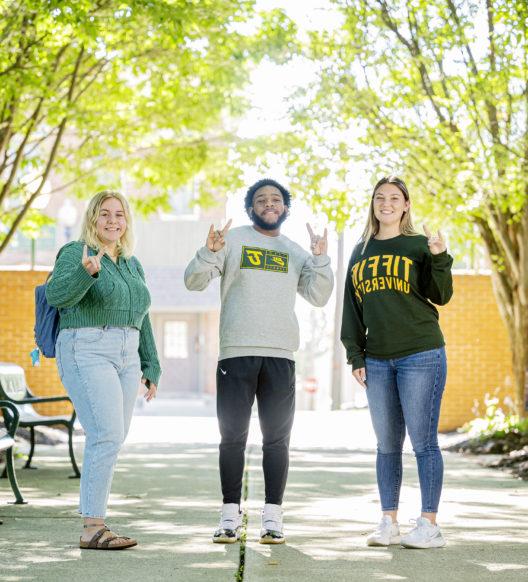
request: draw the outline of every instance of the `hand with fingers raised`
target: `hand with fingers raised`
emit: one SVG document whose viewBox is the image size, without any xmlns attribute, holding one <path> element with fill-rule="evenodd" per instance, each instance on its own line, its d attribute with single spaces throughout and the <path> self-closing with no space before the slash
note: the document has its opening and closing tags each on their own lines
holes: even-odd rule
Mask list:
<svg viewBox="0 0 528 582">
<path fill-rule="evenodd" d="M 447 250 L 447 246 L 442 234 L 440 230 L 437 231 L 437 235 L 433 235 L 425 223 L 423 227 L 426 237 L 427 235 L 429 249 L 433 255 L 439 254 Z"/>
<path fill-rule="evenodd" d="M 96 275 L 101 269 L 101 257 L 106 253 L 106 248 L 102 247 L 99 251 L 97 255 L 93 256 L 88 256 L 88 248 L 86 244 L 85 244 L 83 249 L 82 264 L 86 271 L 92 276 Z"/>
<path fill-rule="evenodd" d="M 311 242 L 310 246 L 313 256 L 326 255 L 327 253 L 328 246 L 327 233 L 327 229 L 325 228 L 323 236 L 316 235 L 311 227 L 309 223 L 306 223 L 307 229 L 309 233 Z"/>
<path fill-rule="evenodd" d="M 215 230 L 213 225 L 211 225 L 209 231 L 206 242 L 206 245 L 209 250 L 216 252 L 220 250 L 225 246 L 225 242 L 224 238 L 229 229 L 231 225 L 232 221 L 230 218 L 222 230 Z"/>
</svg>

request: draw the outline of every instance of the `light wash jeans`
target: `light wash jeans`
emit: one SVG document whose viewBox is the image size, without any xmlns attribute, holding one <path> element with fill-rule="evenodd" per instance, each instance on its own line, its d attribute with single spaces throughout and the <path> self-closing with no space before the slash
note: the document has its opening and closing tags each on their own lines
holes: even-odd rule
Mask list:
<svg viewBox="0 0 528 582">
<path fill-rule="evenodd" d="M 79 512 L 84 517 L 104 519 L 117 455 L 127 435 L 140 382 L 141 374 L 139 352 L 139 330 L 128 327 L 112 327 L 106 326 L 61 330 L 57 340 L 56 357 L 60 377 L 72 401 L 86 436 L 81 478 Z"/>
<path fill-rule="evenodd" d="M 443 462 L 437 437 L 441 400 L 445 385 L 447 367 L 444 347 L 393 359 L 366 358 L 366 391 L 371 417 L 377 440 L 377 459 L 376 463 L 378 487 L 383 511 L 397 510 L 402 480 L 402 450 L 407 428 L 417 461 L 422 503 L 422 512 L 437 512 L 442 488 L 443 476 Z"/>
</svg>

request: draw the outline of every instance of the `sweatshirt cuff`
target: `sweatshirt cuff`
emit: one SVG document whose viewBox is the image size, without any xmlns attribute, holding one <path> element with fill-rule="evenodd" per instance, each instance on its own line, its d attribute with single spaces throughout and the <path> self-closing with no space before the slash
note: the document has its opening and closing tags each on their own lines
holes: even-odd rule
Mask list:
<svg viewBox="0 0 528 582">
<path fill-rule="evenodd" d="M 352 370 L 356 370 L 361 368 L 365 368 L 365 360 L 364 356 L 358 355 L 351 357 L 348 359 L 348 363 L 352 365 Z"/>
<path fill-rule="evenodd" d="M 147 366 L 142 369 L 142 376 L 158 387 L 160 377 L 161 375 L 161 371 L 160 367 L 152 364 Z"/>
<path fill-rule="evenodd" d="M 453 262 L 453 258 L 448 254 L 447 250 L 446 250 L 438 254 L 431 254 L 432 260 L 431 258 L 432 264 L 436 267 L 450 267 Z"/>
<path fill-rule="evenodd" d="M 218 262 L 218 253 L 219 251 L 215 252 L 211 250 L 205 246 L 203 246 L 196 252 L 199 258 L 208 263 L 216 265 Z"/>
<path fill-rule="evenodd" d="M 329 265 L 331 261 L 330 262 L 330 257 L 326 254 L 322 255 L 312 255 L 312 259 L 314 267 L 325 267 Z"/>
</svg>

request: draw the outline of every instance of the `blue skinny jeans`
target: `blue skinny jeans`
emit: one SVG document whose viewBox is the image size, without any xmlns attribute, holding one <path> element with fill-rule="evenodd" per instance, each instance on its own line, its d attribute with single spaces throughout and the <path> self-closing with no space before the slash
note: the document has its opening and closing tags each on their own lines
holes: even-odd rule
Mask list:
<svg viewBox="0 0 528 582">
<path fill-rule="evenodd" d="M 443 463 L 437 437 L 441 400 L 445 385 L 447 369 L 445 350 L 443 347 L 393 359 L 366 358 L 366 391 L 372 422 L 377 439 L 377 457 L 376 464 L 378 488 L 383 512 L 398 509 L 402 477 L 402 450 L 407 428 L 417 461 L 422 503 L 421 512 L 437 513 L 442 488 L 443 476 Z"/>
</svg>

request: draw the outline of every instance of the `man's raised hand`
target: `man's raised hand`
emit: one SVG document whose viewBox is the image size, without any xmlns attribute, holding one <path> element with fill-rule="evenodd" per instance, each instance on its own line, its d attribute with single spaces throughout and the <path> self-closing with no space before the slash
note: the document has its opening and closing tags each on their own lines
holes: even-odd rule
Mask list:
<svg viewBox="0 0 528 582">
<path fill-rule="evenodd" d="M 215 230 L 213 225 L 211 225 L 209 231 L 206 242 L 206 245 L 209 250 L 216 252 L 220 250 L 225 246 L 225 242 L 224 237 L 228 231 L 231 225 L 232 221 L 230 218 L 222 230 Z"/>
<path fill-rule="evenodd" d="M 313 255 L 317 256 L 327 254 L 328 245 L 327 234 L 327 229 L 325 228 L 323 236 L 316 235 L 311 227 L 309 223 L 306 223 L 307 229 L 309 233 L 311 242 L 310 247 Z"/>
<path fill-rule="evenodd" d="M 82 264 L 86 271 L 92 276 L 98 273 L 101 269 L 101 263 L 100 263 L 102 256 L 106 253 L 106 248 L 102 247 L 97 255 L 93 256 L 88 256 L 88 248 L 85 243 L 83 250 L 82 260 Z"/>
</svg>

